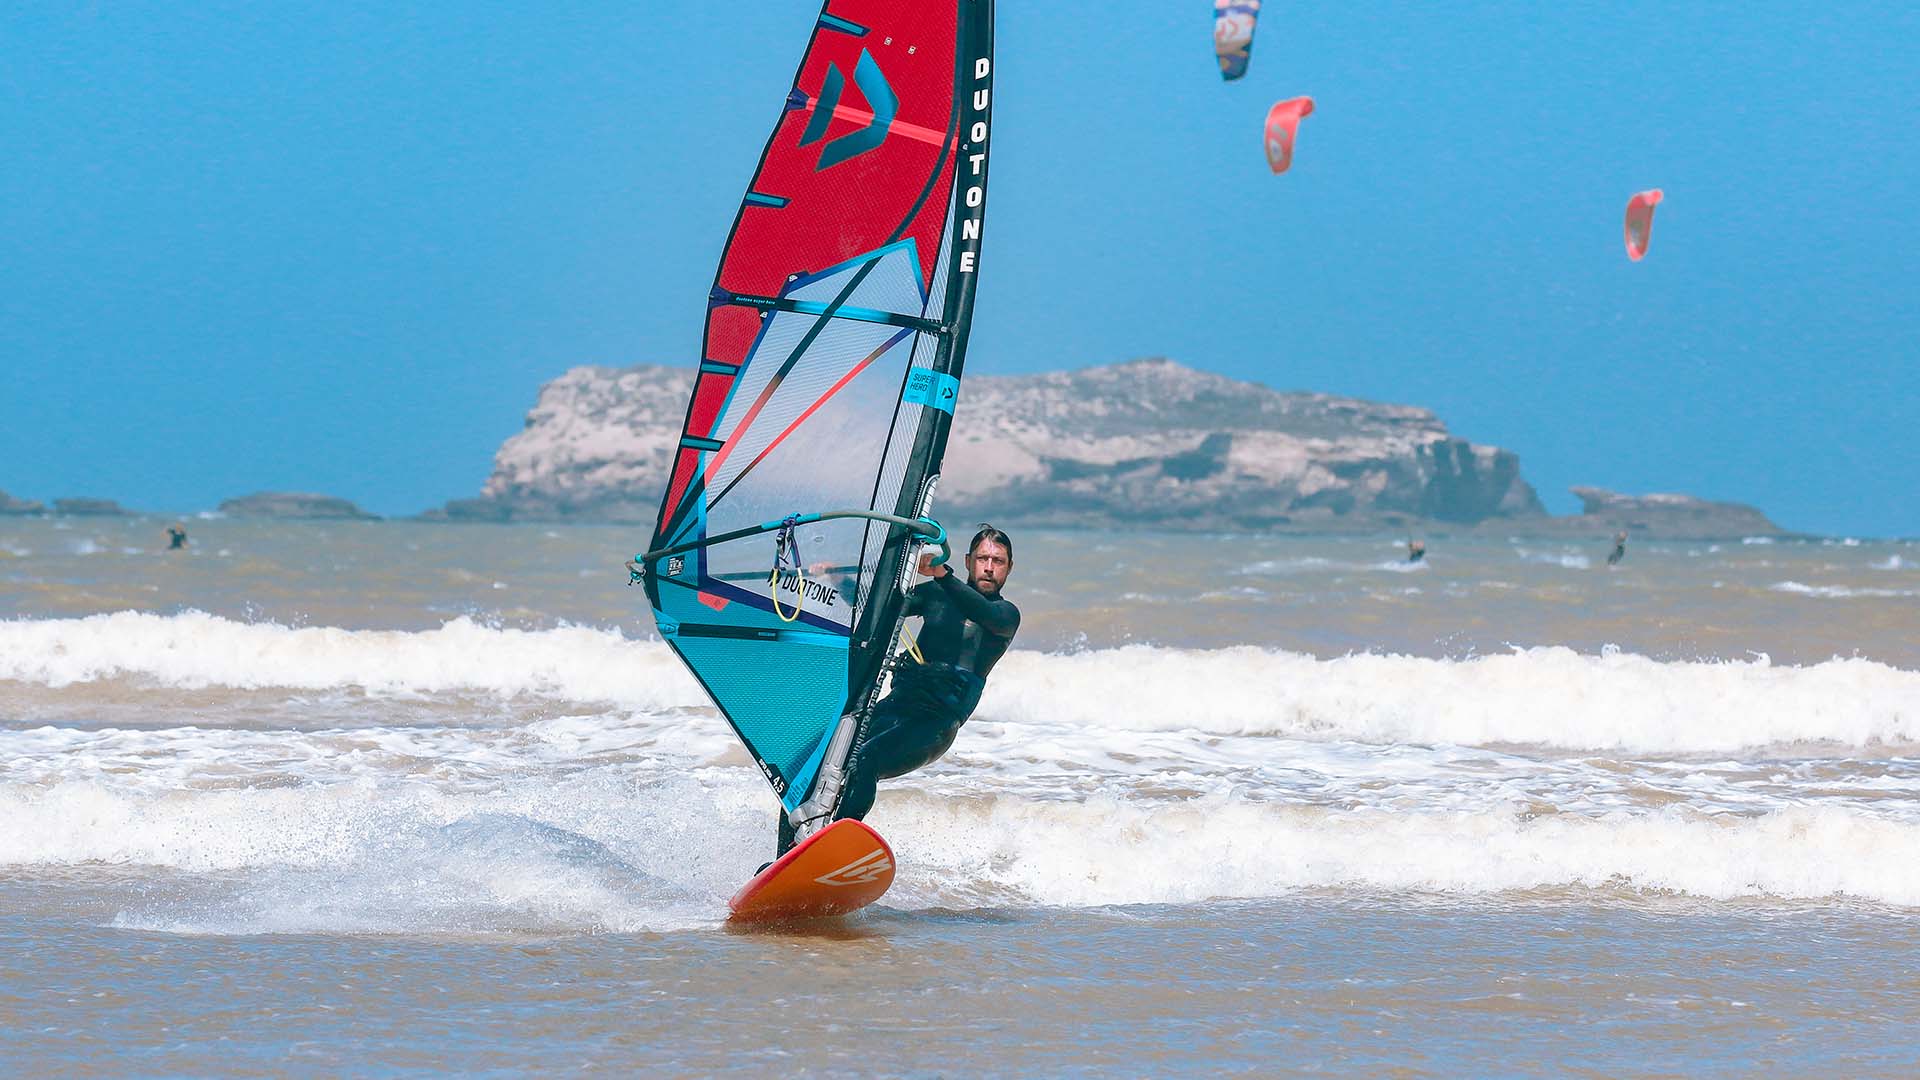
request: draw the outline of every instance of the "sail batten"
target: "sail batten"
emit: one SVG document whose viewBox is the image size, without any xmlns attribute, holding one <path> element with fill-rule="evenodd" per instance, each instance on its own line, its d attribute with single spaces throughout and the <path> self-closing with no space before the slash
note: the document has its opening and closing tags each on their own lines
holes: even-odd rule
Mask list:
<svg viewBox="0 0 1920 1080">
<path fill-rule="evenodd" d="M 642 569 L 656 624 L 728 720 L 789 810 L 806 798 L 816 777 L 838 769 L 848 740 L 832 738 L 843 716 L 861 717 L 870 705 L 901 617 L 907 564 L 931 529 L 924 524 L 958 397 L 972 310 L 984 202 L 992 59 L 992 0 L 827 0 L 791 88 L 778 101 L 776 125 L 741 202 L 708 298 L 703 350 L 661 509 Z"/>
</svg>

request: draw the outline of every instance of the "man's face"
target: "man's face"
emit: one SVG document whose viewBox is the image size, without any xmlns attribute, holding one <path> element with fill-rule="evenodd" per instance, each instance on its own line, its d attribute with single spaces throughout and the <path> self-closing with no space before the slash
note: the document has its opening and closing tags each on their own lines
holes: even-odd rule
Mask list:
<svg viewBox="0 0 1920 1080">
<path fill-rule="evenodd" d="M 970 584 L 983 594 L 996 595 L 1001 589 L 1010 573 L 1012 564 L 1011 557 L 1006 548 L 990 540 L 983 540 L 966 558 Z"/>
</svg>

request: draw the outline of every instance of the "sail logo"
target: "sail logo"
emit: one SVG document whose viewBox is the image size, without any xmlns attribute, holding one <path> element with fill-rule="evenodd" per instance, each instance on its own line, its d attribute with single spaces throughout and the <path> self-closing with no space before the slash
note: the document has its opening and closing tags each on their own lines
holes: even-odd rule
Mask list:
<svg viewBox="0 0 1920 1080">
<path fill-rule="evenodd" d="M 777 576 L 778 588 L 783 592 L 791 594 L 800 599 L 831 608 L 839 604 L 839 590 L 814 579 L 808 579 L 798 573 L 785 576 Z"/>
<path fill-rule="evenodd" d="M 871 883 L 894 869 L 885 849 L 876 849 L 856 860 L 827 874 L 813 879 L 818 883 L 829 886 L 840 887 Z"/>
<path fill-rule="evenodd" d="M 756 761 L 778 796 L 784 798 L 788 787 L 787 782 L 772 765 L 756 757 Z"/>
<path fill-rule="evenodd" d="M 960 242 L 971 245 L 959 253 L 958 272 L 975 273 L 984 207 L 986 146 L 989 131 L 988 118 L 990 91 L 991 60 L 985 56 L 974 60 L 973 75 L 975 87 L 971 92 L 971 117 L 964 152 L 969 171 L 962 200 L 967 215 L 960 221 Z"/>
<path fill-rule="evenodd" d="M 815 169 L 819 173 L 883 145 L 898 110 L 899 101 L 868 51 L 863 48 L 855 70 L 854 83 L 872 111 L 866 126 L 828 141 L 822 148 Z M 869 114 L 854 109 L 842 109 L 841 101 L 847 79 L 839 66 L 829 62 L 821 93 L 814 103 L 813 113 L 798 145 L 804 148 L 824 139 L 833 119 L 839 114 L 853 120 Z"/>
<path fill-rule="evenodd" d="M 901 398 L 902 402 L 932 407 L 953 415 L 960 384 L 959 380 L 948 374 L 924 368 L 910 369 Z"/>
</svg>

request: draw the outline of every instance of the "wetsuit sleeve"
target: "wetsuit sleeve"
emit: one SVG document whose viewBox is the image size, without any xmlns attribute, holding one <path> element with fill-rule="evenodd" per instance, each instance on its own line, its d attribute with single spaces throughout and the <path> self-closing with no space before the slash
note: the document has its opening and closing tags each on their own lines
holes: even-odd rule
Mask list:
<svg viewBox="0 0 1920 1080">
<path fill-rule="evenodd" d="M 945 599 L 954 604 L 965 617 L 996 636 L 1006 638 L 1013 637 L 1020 623 L 1020 612 L 1014 604 L 1002 598 L 989 598 L 971 586 L 961 581 L 955 573 L 949 573 L 931 583 L 940 589 Z"/>
</svg>

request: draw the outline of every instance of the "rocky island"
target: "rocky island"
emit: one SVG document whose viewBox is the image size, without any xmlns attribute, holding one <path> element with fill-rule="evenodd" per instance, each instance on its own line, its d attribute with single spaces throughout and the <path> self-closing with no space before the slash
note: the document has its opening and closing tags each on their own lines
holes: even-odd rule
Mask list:
<svg viewBox="0 0 1920 1080">
<path fill-rule="evenodd" d="M 83 517 L 117 517 L 132 516 L 131 512 L 122 507 L 114 500 L 85 497 L 55 498 L 53 505 L 53 514 L 60 516 Z"/>
<path fill-rule="evenodd" d="M 1674 539 L 1718 539 L 1739 537 L 1783 535 L 1783 531 L 1755 507 L 1739 503 L 1711 501 L 1678 494 L 1625 495 L 1599 488 L 1582 486 L 1570 489 L 1584 504 L 1580 515 L 1549 519 L 1556 530 L 1572 536 L 1624 531 L 1632 534 Z"/>
<path fill-rule="evenodd" d="M 1512 451 L 1459 438 L 1428 409 L 1313 393 L 1283 392 L 1156 358 L 1037 376 L 970 376 L 951 438 L 937 508 L 941 514 L 1038 526 L 1315 532 L 1437 526 L 1530 533 L 1605 533 L 1625 528 L 1644 535 L 1762 535 L 1780 532 L 1756 510 L 1674 496 L 1605 496 L 1579 516 L 1548 516 Z M 578 367 L 543 386 L 523 430 L 501 445 L 480 497 L 454 501 L 427 516 L 457 520 L 579 520 L 647 523 L 655 514 L 683 417 L 692 371 L 679 367 L 640 365 L 628 368 Z"/>
<path fill-rule="evenodd" d="M 262 492 L 221 502 L 219 509 L 221 513 L 237 518 L 313 519 L 321 520 L 380 520 L 379 516 L 364 511 L 346 499 L 318 494 Z"/>
<path fill-rule="evenodd" d="M 0 516 L 13 516 L 36 515 L 44 513 L 45 509 L 44 505 L 36 501 L 25 500 L 14 497 L 0 490 Z"/>
</svg>

